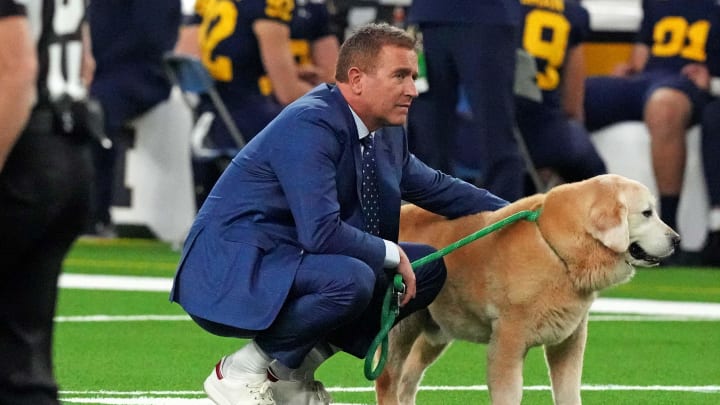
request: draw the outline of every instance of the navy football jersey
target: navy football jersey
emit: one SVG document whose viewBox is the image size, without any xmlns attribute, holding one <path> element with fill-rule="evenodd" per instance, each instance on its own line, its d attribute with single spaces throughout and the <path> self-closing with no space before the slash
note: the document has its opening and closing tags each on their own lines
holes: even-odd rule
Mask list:
<svg viewBox="0 0 720 405">
<path fill-rule="evenodd" d="M 291 51 L 298 65 L 308 65 L 312 64 L 312 42 L 321 38 L 331 35 L 329 21 L 330 17 L 324 0 L 295 0 L 295 6 L 296 6 L 290 26 L 291 45 Z M 272 93 L 272 86 L 267 76 L 263 76 L 259 83 L 261 94 L 268 95 Z"/>
<path fill-rule="evenodd" d="M 650 56 L 645 67 L 645 71 L 654 71 L 663 70 L 677 72 L 685 65 L 689 63 L 705 63 L 717 74 L 720 44 L 718 32 L 720 31 L 720 5 L 714 0 L 643 0 L 643 18 L 638 36 L 638 41 L 647 45 L 650 49 Z"/>
<path fill-rule="evenodd" d="M 200 29 L 200 40 L 203 63 L 216 81 L 219 92 L 226 102 L 231 103 L 233 98 L 249 94 L 271 94 L 272 88 L 265 74 L 258 43 L 251 27 L 256 20 L 267 19 L 288 25 L 291 30 L 291 49 L 298 63 L 310 63 L 310 43 L 318 38 L 329 34 L 327 9 L 323 0 L 199 0 L 196 5 L 196 11 L 202 18 Z"/>
<path fill-rule="evenodd" d="M 538 72 L 536 76 L 536 83 L 543 93 L 543 103 L 556 107 L 562 106 L 559 91 L 564 64 L 568 51 L 585 40 L 590 30 L 588 13 L 580 4 L 573 0 L 519 0 L 522 6 L 523 20 L 522 47 L 535 58 Z"/>
</svg>

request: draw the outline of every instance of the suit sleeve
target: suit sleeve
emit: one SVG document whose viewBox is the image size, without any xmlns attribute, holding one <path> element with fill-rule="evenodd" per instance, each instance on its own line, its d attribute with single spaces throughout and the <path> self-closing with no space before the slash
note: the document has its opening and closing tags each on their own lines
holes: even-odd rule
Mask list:
<svg viewBox="0 0 720 405">
<path fill-rule="evenodd" d="M 435 213 L 451 218 L 472 214 L 483 211 L 493 211 L 505 206 L 508 202 L 485 190 L 431 168 L 408 152 L 406 141 L 404 147 L 403 171 L 401 185 L 401 191 L 403 199 Z"/>
</svg>

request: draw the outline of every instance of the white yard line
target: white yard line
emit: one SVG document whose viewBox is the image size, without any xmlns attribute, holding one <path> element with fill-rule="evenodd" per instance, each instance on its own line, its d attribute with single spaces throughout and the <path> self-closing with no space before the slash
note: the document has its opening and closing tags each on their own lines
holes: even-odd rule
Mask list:
<svg viewBox="0 0 720 405">
<path fill-rule="evenodd" d="M 163 315 L 159 314 L 137 315 L 114 315 L 98 314 L 96 315 L 60 316 L 55 317 L 55 322 L 60 323 L 82 323 L 105 322 L 178 322 L 191 321 L 190 317 L 186 315 Z M 627 314 L 607 315 L 603 314 L 591 315 L 589 319 L 592 322 L 718 322 L 718 317 L 707 317 L 701 314 L 697 315 L 682 316 L 674 315 L 647 315 Z"/>
<path fill-rule="evenodd" d="M 60 391 L 61 401 L 71 403 L 87 403 L 121 405 L 212 405 L 211 400 L 204 398 L 188 398 L 188 397 L 205 395 L 202 391 L 131 391 L 127 392 L 119 391 Z M 584 391 L 634 391 L 689 392 L 715 394 L 720 392 L 720 386 L 716 385 L 704 386 L 667 386 L 657 385 L 645 386 L 605 385 L 584 385 L 580 388 Z M 487 391 L 487 385 L 477 385 L 473 386 L 421 386 L 419 390 L 426 391 Z M 329 392 L 374 392 L 374 387 L 328 387 Z M 551 387 L 544 385 L 523 387 L 525 391 L 549 391 Z M 359 404 L 335 404 L 339 405 L 361 405 Z"/>
<path fill-rule="evenodd" d="M 160 277 L 129 276 L 107 275 L 92 275 L 65 273 L 60 275 L 59 284 L 60 288 L 77 289 L 108 290 L 169 292 L 172 285 L 172 278 Z"/>
<path fill-rule="evenodd" d="M 676 302 L 651 300 L 637 299 L 600 298 L 594 302 L 591 308 L 591 312 L 600 313 L 615 313 L 649 315 L 695 316 L 714 319 L 720 319 L 720 304 L 714 303 Z"/>
<path fill-rule="evenodd" d="M 162 397 L 131 397 L 127 398 L 119 397 L 108 398 L 104 397 L 61 397 L 62 403 L 91 404 L 129 405 L 215 405 L 210 399 L 202 398 L 184 398 Z"/>
<path fill-rule="evenodd" d="M 647 385 L 649 386 L 635 385 L 603 384 L 585 384 L 581 386 L 581 390 L 586 391 L 663 391 L 720 393 L 720 385 L 682 386 L 674 385 L 670 386 L 660 385 Z M 103 396 L 101 397 L 116 396 L 153 397 L 156 396 L 205 396 L 204 392 L 200 390 L 170 391 L 123 391 L 93 390 L 85 391 L 73 390 L 71 391 L 60 391 L 61 395 Z M 488 391 L 488 385 L 473 385 L 471 386 L 421 386 L 418 390 L 425 391 Z M 374 386 L 369 385 L 361 387 L 326 387 L 327 392 L 374 392 Z M 552 388 L 548 385 L 536 385 L 532 386 L 523 386 L 524 391 L 548 391 Z"/>
<path fill-rule="evenodd" d="M 674 302 L 633 299 L 601 298 L 596 300 L 591 309 L 590 321 L 720 321 L 720 304 L 708 303 Z M 81 404 L 135 405 L 212 405 L 211 400 L 204 398 L 203 391 L 60 391 L 62 402 Z M 168 292 L 173 281 L 169 278 L 95 275 L 63 274 L 59 282 L 60 288 L 79 289 Z M 150 321 L 190 321 L 187 315 L 99 315 L 57 316 L 55 322 L 127 322 Z M 582 385 L 582 391 L 664 391 L 710 393 L 720 393 L 720 386 L 666 386 Z M 436 391 L 487 391 L 487 385 L 474 386 L 422 386 L 419 390 Z M 328 387 L 329 392 L 372 392 L 375 388 L 369 387 Z M 550 391 L 550 386 L 528 386 L 523 389 L 529 391 Z M 340 405 L 362 405 L 360 404 L 336 404 Z"/>
<path fill-rule="evenodd" d="M 189 321 L 192 319 L 187 315 L 100 315 L 62 316 L 58 316 L 55 318 L 55 322 L 62 323 L 93 322 L 121 322 L 166 321 Z"/>
<path fill-rule="evenodd" d="M 704 303 L 661 301 L 637 299 L 598 298 L 591 308 L 591 313 L 604 315 L 591 318 L 591 320 L 605 321 L 610 320 L 624 320 L 619 318 L 612 318 L 606 314 L 618 314 L 646 316 L 626 320 L 689 320 L 712 321 L 720 320 L 720 303 Z M 60 288 L 77 289 L 169 292 L 172 285 L 172 279 L 161 277 L 122 276 L 108 275 L 87 275 L 66 273 L 60 276 L 59 284 Z M 99 321 L 122 320 L 130 321 L 151 320 L 184 320 L 175 318 L 165 318 L 161 315 L 145 315 L 156 318 L 141 319 L 141 317 L 131 316 L 122 319 L 105 315 L 95 315 L 96 318 L 70 317 L 59 317 L 60 321 Z"/>
</svg>

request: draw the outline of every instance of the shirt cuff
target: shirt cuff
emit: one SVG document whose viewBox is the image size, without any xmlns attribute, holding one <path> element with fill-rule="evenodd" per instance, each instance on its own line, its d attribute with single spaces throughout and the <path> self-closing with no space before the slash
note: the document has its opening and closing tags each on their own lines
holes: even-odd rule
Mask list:
<svg viewBox="0 0 720 405">
<path fill-rule="evenodd" d="M 712 77 L 710 83 L 709 93 L 713 96 L 717 96 L 716 97 L 720 96 L 720 77 Z"/>
<path fill-rule="evenodd" d="M 384 268 L 395 268 L 399 265 L 400 261 L 399 249 L 396 244 L 388 240 L 384 240 L 386 253 L 384 263 Z"/>
</svg>

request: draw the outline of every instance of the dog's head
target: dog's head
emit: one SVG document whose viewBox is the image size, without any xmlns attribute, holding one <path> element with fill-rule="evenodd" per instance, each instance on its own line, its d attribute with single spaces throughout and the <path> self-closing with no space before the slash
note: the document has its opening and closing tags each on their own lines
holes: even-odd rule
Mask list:
<svg viewBox="0 0 720 405">
<path fill-rule="evenodd" d="M 576 266 L 586 272 L 593 289 L 602 288 L 630 278 L 633 273 L 632 266 L 652 267 L 673 253 L 680 240 L 679 235 L 659 218 L 656 207 L 656 200 L 647 187 L 638 182 L 616 175 L 601 175 L 584 181 L 559 186 L 548 192 L 539 222 L 544 237 L 560 257 L 570 266 Z M 615 274 L 603 274 L 603 269 L 614 269 Z M 600 279 L 606 276 L 610 277 L 604 282 Z"/>
<path fill-rule="evenodd" d="M 600 184 L 600 188 L 607 190 L 607 198 L 600 198 L 592 205 L 587 226 L 588 232 L 605 246 L 614 251 L 623 254 L 627 262 L 633 265 L 647 267 L 657 265 L 662 259 L 671 255 L 679 243 L 679 235 L 660 219 L 657 211 L 656 200 L 647 187 L 638 182 L 614 175 L 606 175 L 594 179 Z"/>
</svg>

